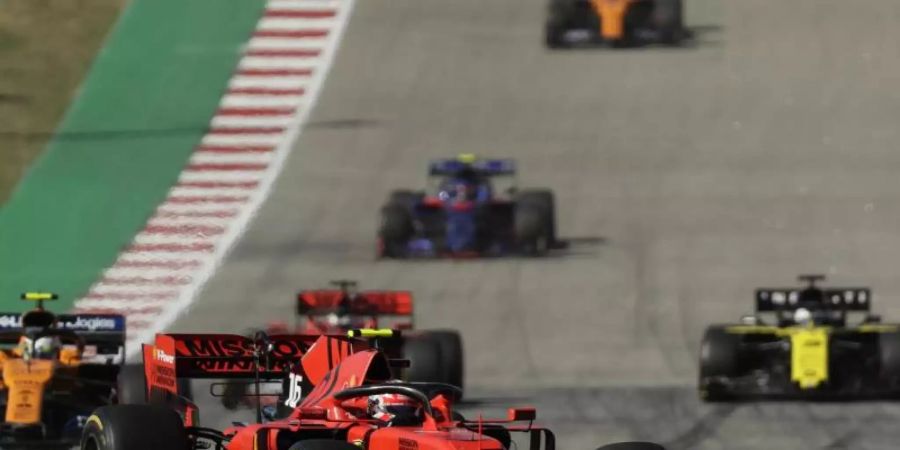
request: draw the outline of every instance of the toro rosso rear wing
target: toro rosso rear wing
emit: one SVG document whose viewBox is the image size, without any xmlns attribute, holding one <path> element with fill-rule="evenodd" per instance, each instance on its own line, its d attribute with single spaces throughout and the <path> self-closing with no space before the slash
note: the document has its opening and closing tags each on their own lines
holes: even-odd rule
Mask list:
<svg viewBox="0 0 900 450">
<path fill-rule="evenodd" d="M 871 307 L 871 290 L 867 288 L 837 288 L 821 289 L 815 288 L 811 289 L 783 288 L 765 288 L 756 290 L 756 308 L 758 312 L 769 312 L 792 311 L 802 307 L 825 308 L 840 311 L 848 311 L 869 312 Z"/>
<path fill-rule="evenodd" d="M 476 159 L 467 155 L 462 155 L 458 158 L 450 159 L 442 159 L 432 160 L 429 164 L 429 175 L 434 176 L 454 176 L 466 169 L 470 169 L 484 176 L 500 176 L 504 175 L 509 176 L 516 174 L 516 165 L 514 160 L 510 159 Z"/>
<path fill-rule="evenodd" d="M 349 303 L 350 309 L 349 313 L 357 315 L 387 315 L 411 317 L 413 313 L 413 299 L 410 291 L 364 291 L 356 294 L 353 301 Z M 297 293 L 297 313 L 301 315 L 316 316 L 326 315 L 335 311 L 340 304 L 345 294 L 340 290 L 310 290 Z"/>
</svg>

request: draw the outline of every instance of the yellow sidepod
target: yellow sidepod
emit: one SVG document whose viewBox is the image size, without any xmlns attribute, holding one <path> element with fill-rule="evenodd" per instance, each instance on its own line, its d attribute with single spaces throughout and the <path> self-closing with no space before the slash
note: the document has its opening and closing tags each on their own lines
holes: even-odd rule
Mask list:
<svg viewBox="0 0 900 450">
<path fill-rule="evenodd" d="M 791 345 L 791 380 L 797 383 L 801 389 L 815 389 L 828 380 L 828 329 L 815 327 L 809 328 L 793 328 L 790 333 Z"/>
</svg>

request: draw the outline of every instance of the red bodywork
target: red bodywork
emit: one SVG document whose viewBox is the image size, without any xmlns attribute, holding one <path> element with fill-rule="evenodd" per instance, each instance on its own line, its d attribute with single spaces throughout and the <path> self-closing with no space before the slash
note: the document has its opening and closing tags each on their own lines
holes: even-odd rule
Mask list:
<svg viewBox="0 0 900 450">
<path fill-rule="evenodd" d="M 248 338 L 236 335 L 208 335 L 158 334 L 154 345 L 144 345 L 144 358 L 150 402 L 166 402 L 182 412 L 189 436 L 197 427 L 196 406 L 177 396 L 176 377 L 207 378 L 247 377 L 258 370 L 261 378 L 272 379 L 288 375 L 301 376 L 309 390 L 287 418 L 266 423 L 232 427 L 220 434 L 221 443 L 228 450 L 287 450 L 292 444 L 304 439 L 327 437 L 378 450 L 503 450 L 503 445 L 488 430 L 531 432 L 531 439 L 545 437 L 545 450 L 554 450 L 555 442 L 551 431 L 530 425 L 534 417 L 534 409 L 511 409 L 508 419 L 471 422 L 454 420 L 452 397 L 439 393 L 430 398 L 421 422 L 413 426 L 390 426 L 366 416 L 367 397 L 338 400 L 335 395 L 345 389 L 363 386 L 376 387 L 393 378 L 389 361 L 383 353 L 369 347 L 367 342 L 339 336 L 315 336 L 285 335 L 271 336 L 267 363 L 257 365 L 253 350 L 258 347 Z M 528 426 L 503 426 L 515 420 L 529 420 Z"/>
<path fill-rule="evenodd" d="M 303 334 L 342 333 L 355 328 L 379 328 L 379 318 L 390 316 L 398 320 L 390 326 L 395 329 L 413 329 L 413 299 L 410 291 L 365 291 L 355 294 L 348 311 L 353 321 L 347 324 L 329 323 L 329 315 L 338 309 L 346 294 L 340 290 L 333 290 L 313 290 L 300 292 L 297 296 L 297 312 L 301 319 L 294 333 Z M 282 324 L 270 324 L 269 331 L 280 329 L 287 331 L 287 327 Z"/>
</svg>

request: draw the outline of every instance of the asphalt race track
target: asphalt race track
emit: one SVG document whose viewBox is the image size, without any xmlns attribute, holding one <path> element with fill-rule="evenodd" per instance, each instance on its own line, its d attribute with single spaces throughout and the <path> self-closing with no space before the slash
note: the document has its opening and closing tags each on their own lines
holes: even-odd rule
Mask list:
<svg viewBox="0 0 900 450">
<path fill-rule="evenodd" d="M 878 313 L 899 321 L 900 198 L 898 186 L 900 127 L 900 3 L 895 0 L 687 0 L 687 18 L 697 41 L 682 49 L 584 50 L 549 52 L 541 45 L 545 2 L 538 0 L 359 0 L 335 66 L 311 121 L 258 218 L 176 330 L 238 331 L 292 314 L 294 291 L 319 286 L 334 278 L 357 278 L 365 288 L 407 288 L 416 292 L 419 327 L 461 329 L 467 346 L 467 380 L 475 408 L 494 409 L 505 402 L 538 405 L 541 421 L 556 428 L 561 449 L 588 450 L 613 439 L 648 439 L 679 449 L 893 449 L 900 440 L 900 403 L 792 403 L 703 405 L 694 390 L 699 340 L 707 323 L 734 320 L 752 308 L 752 289 L 759 285 L 792 285 L 798 272 L 827 272 L 832 282 L 872 286 Z M 513 156 L 520 161 L 522 186 L 550 186 L 557 193 L 559 233 L 572 242 L 569 249 L 548 258 L 475 261 L 375 262 L 373 255 L 378 206 L 392 188 L 422 186 L 427 158 L 472 151 L 488 156 Z M 218 413 L 207 413 L 207 421 L 224 420 Z"/>
</svg>

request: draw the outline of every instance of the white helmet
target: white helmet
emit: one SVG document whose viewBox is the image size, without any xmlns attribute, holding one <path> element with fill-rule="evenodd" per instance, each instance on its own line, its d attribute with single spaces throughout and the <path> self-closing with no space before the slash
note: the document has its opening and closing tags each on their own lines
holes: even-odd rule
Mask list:
<svg viewBox="0 0 900 450">
<path fill-rule="evenodd" d="M 794 313 L 793 319 L 796 324 L 801 325 L 807 325 L 811 323 L 813 318 L 811 311 L 805 308 L 797 308 Z"/>
<path fill-rule="evenodd" d="M 61 345 L 59 338 L 54 336 L 47 336 L 38 338 L 34 341 L 33 352 L 33 357 L 36 359 L 54 359 L 58 358 Z"/>
</svg>

